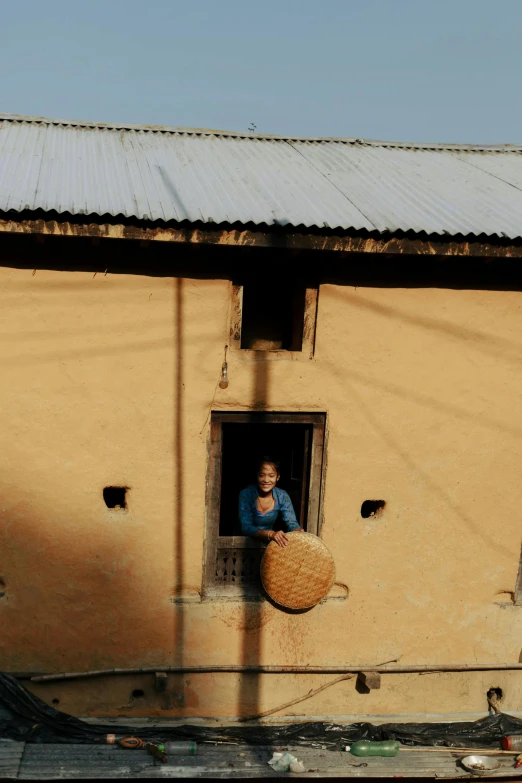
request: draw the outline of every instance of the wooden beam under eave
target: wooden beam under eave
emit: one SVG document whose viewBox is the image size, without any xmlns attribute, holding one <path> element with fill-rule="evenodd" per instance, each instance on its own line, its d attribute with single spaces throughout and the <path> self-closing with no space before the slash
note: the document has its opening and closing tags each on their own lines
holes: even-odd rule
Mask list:
<svg viewBox="0 0 522 783">
<path fill-rule="evenodd" d="M 267 232 L 237 229 L 215 229 L 156 227 L 146 228 L 120 224 L 100 223 L 77 223 L 53 220 L 15 220 L 1 219 L 0 224 L 0 233 L 33 234 L 43 236 L 55 236 L 106 239 L 135 240 L 141 243 L 156 242 L 166 242 L 197 245 L 271 248 L 276 249 L 320 251 L 350 254 L 356 253 L 401 256 L 427 255 L 452 257 L 522 258 L 522 244 L 493 243 L 464 240 L 437 241 L 417 238 L 319 235 L 294 232 Z"/>
</svg>

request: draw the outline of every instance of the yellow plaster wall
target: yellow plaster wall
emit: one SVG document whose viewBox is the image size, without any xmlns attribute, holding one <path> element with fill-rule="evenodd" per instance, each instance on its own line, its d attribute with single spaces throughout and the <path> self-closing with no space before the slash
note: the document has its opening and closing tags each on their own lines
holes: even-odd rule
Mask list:
<svg viewBox="0 0 522 783">
<path fill-rule="evenodd" d="M 494 663 L 518 661 L 522 645 L 521 610 L 498 593 L 514 589 L 520 551 L 522 418 L 521 413 L 521 292 L 320 286 L 315 357 L 310 361 L 254 361 L 239 352 L 229 352 L 229 389 L 217 386 L 228 331 L 230 283 L 219 281 L 53 271 L 0 269 L 0 274 L 0 433 L 0 577 L 6 584 L 0 603 L 0 667 L 12 671 L 241 663 L 361 665 L 396 660 L 402 664 Z M 328 601 L 303 615 L 287 615 L 268 603 L 199 602 L 205 519 L 204 499 L 210 410 L 247 410 L 252 406 L 285 411 L 326 411 L 328 431 L 323 537 L 335 555 L 338 580 L 350 586 L 347 601 Z M 154 694 L 152 677 L 138 676 L 32 687 L 39 695 L 76 714 L 230 716 L 269 709 L 324 683 L 328 676 L 188 675 L 170 677 L 167 695 Z M 358 694 L 351 679 L 286 712 L 299 715 L 404 714 L 484 711 L 488 687 L 504 687 L 506 709 L 521 709 L 521 673 L 453 675 L 386 675 L 380 691 Z M 102 502 L 102 488 L 108 485 L 128 485 L 128 513 L 109 511 Z M 387 500 L 382 516 L 362 520 L 361 502 L 375 498 Z M 144 690 L 144 698 L 132 698 L 133 689 Z"/>
</svg>

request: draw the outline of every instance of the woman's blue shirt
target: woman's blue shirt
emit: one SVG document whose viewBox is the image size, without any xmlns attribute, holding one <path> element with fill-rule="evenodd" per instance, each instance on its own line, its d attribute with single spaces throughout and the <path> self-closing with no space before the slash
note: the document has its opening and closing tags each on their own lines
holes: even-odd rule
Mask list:
<svg viewBox="0 0 522 783">
<path fill-rule="evenodd" d="M 291 500 L 287 492 L 277 487 L 273 488 L 274 508 L 263 515 L 257 508 L 258 491 L 256 485 L 251 485 L 241 491 L 239 495 L 239 512 L 242 534 L 250 537 L 259 530 L 271 530 L 279 514 L 285 524 L 286 532 L 290 532 L 299 528 Z"/>
</svg>

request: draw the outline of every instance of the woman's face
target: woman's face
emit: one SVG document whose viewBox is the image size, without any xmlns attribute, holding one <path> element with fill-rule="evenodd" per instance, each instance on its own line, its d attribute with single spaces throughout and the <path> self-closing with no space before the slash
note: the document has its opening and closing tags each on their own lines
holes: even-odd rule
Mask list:
<svg viewBox="0 0 522 783">
<path fill-rule="evenodd" d="M 264 492 L 270 492 L 275 487 L 279 477 L 279 476 L 273 464 L 268 463 L 264 463 L 259 470 L 257 480 L 258 488 Z"/>
</svg>

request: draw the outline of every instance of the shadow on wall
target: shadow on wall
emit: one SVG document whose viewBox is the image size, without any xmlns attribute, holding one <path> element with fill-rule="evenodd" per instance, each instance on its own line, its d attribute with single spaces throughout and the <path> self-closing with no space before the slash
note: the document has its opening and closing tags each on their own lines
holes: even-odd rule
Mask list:
<svg viewBox="0 0 522 783">
<path fill-rule="evenodd" d="M 174 456 L 174 509 L 173 520 L 174 526 L 173 553 L 174 577 L 173 582 L 176 595 L 181 595 L 184 585 L 184 519 L 183 484 L 184 480 L 183 467 L 183 418 L 184 414 L 183 381 L 184 360 L 183 341 L 184 337 L 183 288 L 183 278 L 174 278 L 174 348 L 176 352 L 174 360 L 174 400 L 175 412 L 173 440 Z M 184 663 L 184 604 L 180 602 L 174 604 L 173 647 L 173 665 L 182 667 Z M 171 674 L 168 693 L 177 695 L 177 707 L 183 708 L 185 704 L 185 674 Z M 174 706 L 169 700 L 170 696 L 166 695 L 166 706 Z"/>
<path fill-rule="evenodd" d="M 3 632 L 0 640 L 3 668 L 12 671 L 72 671 L 149 666 L 181 666 L 188 661 L 184 647 L 186 627 L 183 602 L 158 601 L 157 584 L 148 569 L 157 558 L 157 537 L 132 517 L 132 487 L 127 491 L 128 509 L 106 509 L 101 486 L 99 490 L 99 514 L 94 503 L 84 512 L 63 487 L 60 498 L 64 518 L 54 505 L 52 488 L 47 496 L 32 497 L 23 489 L 0 483 L 2 499 L 0 549 L 4 553 L 0 582 L 0 608 Z M 184 542 L 184 445 L 184 346 L 185 330 L 183 306 L 183 277 L 171 277 L 174 306 L 172 329 L 173 339 L 174 420 L 172 437 L 174 498 L 172 512 L 173 544 L 171 551 L 174 593 L 183 591 L 185 575 Z M 58 686 L 46 685 L 33 686 L 36 693 L 50 702 L 59 694 L 62 708 L 69 711 L 67 691 L 75 694 L 76 703 L 88 703 L 89 714 L 146 714 L 149 701 L 144 697 L 142 679 L 122 677 L 116 680 L 86 680 Z M 255 665 L 260 660 L 260 603 L 245 603 L 244 639 L 242 645 L 242 662 Z M 188 691 L 185 676 L 170 674 L 166 694 L 156 694 L 152 713 L 167 709 L 182 714 Z M 121 352 L 122 345 L 107 348 L 90 346 L 90 325 L 79 331 L 85 342 L 79 350 L 61 353 L 55 349 L 46 356 L 32 356 L 37 361 L 62 361 L 84 355 L 97 356 Z M 268 363 L 255 363 L 252 406 L 263 410 L 267 405 Z M 259 699 L 258 677 L 246 675 L 242 681 L 239 711 L 257 712 Z M 159 341 L 128 343 L 122 349 L 148 351 L 172 343 L 172 336 Z M 63 286 L 57 280 L 58 297 L 70 290 L 83 290 L 85 281 L 69 282 Z M 127 689 L 129 698 L 115 705 L 113 695 Z M 118 488 L 117 477 L 110 476 L 107 484 Z M 31 462 L 30 453 L 17 460 L 20 464 Z M 100 333 L 99 325 L 93 323 L 92 332 Z M 57 337 L 54 331 L 48 332 L 49 339 Z"/>
<path fill-rule="evenodd" d="M 60 489 L 60 499 L 52 497 L 57 485 L 46 494 L 31 495 L 27 487 L 45 485 L 44 477 L 37 479 L 30 453 L 15 455 L 16 441 L 9 446 L 13 464 L 30 464 L 31 482 L 21 488 L 5 481 L 0 484 L 0 550 L 3 554 L 0 575 L 0 600 L 2 668 L 11 671 L 76 671 L 125 667 L 184 665 L 184 626 L 183 605 L 158 599 L 157 581 L 150 578 L 157 555 L 157 537 L 132 515 L 132 487 L 126 494 L 128 509 L 119 497 L 113 504 L 111 492 L 99 486 L 99 495 L 85 511 L 73 496 L 67 498 L 67 481 Z M 183 280 L 175 277 L 172 281 L 174 301 L 174 429 L 172 441 L 174 454 L 173 561 L 174 592 L 182 590 L 184 574 L 183 547 Z M 111 695 L 122 692 L 121 686 L 105 689 L 97 686 L 100 681 L 84 680 L 84 690 L 91 682 L 101 701 L 97 704 L 73 687 L 81 702 L 89 702 L 89 712 L 143 712 L 146 708 L 141 689 L 133 689 L 131 678 L 120 678 L 127 681 L 128 699 L 115 705 Z M 184 675 L 172 675 L 167 693 L 152 697 L 157 709 L 180 711 L 185 705 Z M 39 685 L 34 690 L 52 703 L 52 686 Z M 89 331 L 88 327 L 81 331 L 89 344 Z M 74 356 L 83 355 L 83 346 Z M 153 677 L 149 688 L 154 691 Z"/>
<path fill-rule="evenodd" d="M 241 664 L 247 666 L 257 665 L 261 663 L 262 627 L 262 602 L 246 595 L 243 600 L 243 631 Z M 245 716 L 256 715 L 260 708 L 260 675 L 253 673 L 243 673 L 240 678 L 239 701 L 237 708 L 237 716 Z M 252 384 L 251 409 L 261 411 L 269 409 L 269 372 L 270 364 L 268 360 L 261 358 L 253 361 L 253 380 Z"/>
<path fill-rule="evenodd" d="M 258 665 L 262 663 L 262 604 L 260 600 L 253 601 L 246 599 L 243 603 L 243 616 L 242 665 Z M 263 411 L 270 410 L 270 360 L 260 357 L 252 361 L 253 373 L 250 409 L 254 411 Z M 261 701 L 260 686 L 260 675 L 242 673 L 240 683 L 239 702 L 237 712 L 238 716 L 253 716 L 259 714 Z M 279 250 L 284 250 L 286 243 L 287 235 L 281 234 Z M 293 255 L 284 260 L 288 263 L 296 262 Z M 280 217 L 278 223 L 283 226 L 289 222 Z"/>
<path fill-rule="evenodd" d="M 73 520 L 51 508 L 52 498 L 44 505 L 41 498 L 24 496 L 23 490 L 5 485 L 1 489 L 3 509 L 0 534 L 3 588 L 0 603 L 1 626 L 0 649 L 2 668 L 11 671 L 76 671 L 125 666 L 152 665 L 171 656 L 170 611 L 151 599 L 154 591 L 144 580 L 143 559 L 147 555 L 142 526 L 132 521 L 132 498 L 129 512 L 109 511 L 104 505 L 101 489 L 99 495 L 100 512 L 95 517 L 76 512 Z M 87 681 L 80 687 L 86 691 L 93 682 L 99 703 L 74 688 L 81 702 L 89 701 L 89 711 L 105 711 L 109 708 L 132 711 L 132 678 L 126 684 L 128 692 L 123 703 L 111 706 L 105 681 Z M 35 686 L 35 692 L 50 703 L 56 696 L 54 685 Z M 59 707 L 67 710 L 71 700 L 66 698 Z M 60 694 L 68 692 L 59 685 Z"/>
</svg>

